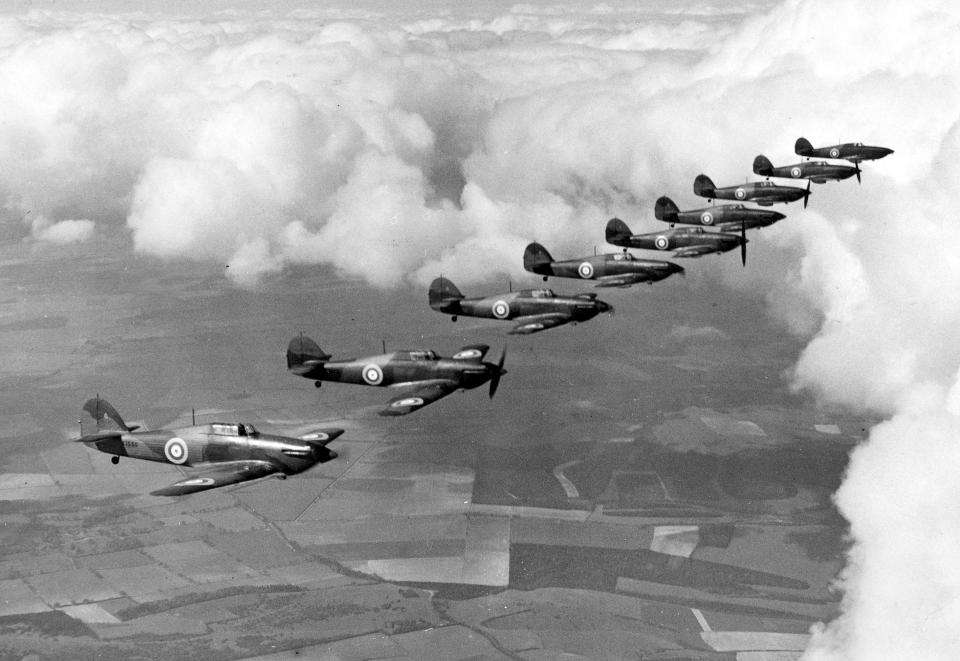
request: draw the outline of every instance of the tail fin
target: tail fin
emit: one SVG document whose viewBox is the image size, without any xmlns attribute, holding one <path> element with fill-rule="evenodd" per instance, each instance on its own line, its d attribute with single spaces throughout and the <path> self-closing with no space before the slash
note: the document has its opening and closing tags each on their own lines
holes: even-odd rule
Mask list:
<svg viewBox="0 0 960 661">
<path fill-rule="evenodd" d="M 429 304 L 432 309 L 439 311 L 445 311 L 459 308 L 458 301 L 465 297 L 456 286 L 449 280 L 442 277 L 434 279 L 431 284 L 428 292 Z"/>
<path fill-rule="evenodd" d="M 753 172 L 756 174 L 766 176 L 770 176 L 773 170 L 773 165 L 763 154 L 756 156 L 756 157 L 753 163 Z"/>
<path fill-rule="evenodd" d="M 658 198 L 655 204 L 655 215 L 656 219 L 669 222 L 674 222 L 680 211 L 676 204 L 668 197 L 664 196 Z"/>
<path fill-rule="evenodd" d="M 305 336 L 301 335 L 291 340 L 288 346 L 287 353 L 287 361 L 288 369 L 294 369 L 303 365 L 309 362 L 314 362 L 323 363 L 330 359 L 330 355 L 323 352 L 315 341 Z"/>
<path fill-rule="evenodd" d="M 620 242 L 627 241 L 631 238 L 632 232 L 625 222 L 617 218 L 613 218 L 607 223 L 605 234 L 606 241 L 617 246 Z"/>
<path fill-rule="evenodd" d="M 128 426 L 113 406 L 105 400 L 98 397 L 86 401 L 82 408 L 80 420 L 81 438 L 99 435 L 104 433 L 134 431 L 138 426 Z"/>
<path fill-rule="evenodd" d="M 710 178 L 704 174 L 699 174 L 694 181 L 694 194 L 702 197 L 713 198 L 716 190 L 716 187 Z"/>
<path fill-rule="evenodd" d="M 544 273 L 549 274 L 553 271 L 550 266 L 554 260 L 548 251 L 539 243 L 534 242 L 527 245 L 523 257 L 524 269 L 536 273 Z"/>
<path fill-rule="evenodd" d="M 796 140 L 795 145 L 795 154 L 803 156 L 809 155 L 813 151 L 813 147 L 811 143 L 803 137 L 801 137 Z"/>
</svg>

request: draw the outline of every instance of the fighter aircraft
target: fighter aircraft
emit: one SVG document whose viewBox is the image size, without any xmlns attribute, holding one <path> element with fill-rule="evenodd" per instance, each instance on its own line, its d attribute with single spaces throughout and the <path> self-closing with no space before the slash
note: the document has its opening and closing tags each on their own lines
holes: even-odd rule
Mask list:
<svg viewBox="0 0 960 661">
<path fill-rule="evenodd" d="M 667 231 L 642 234 L 633 234 L 629 227 L 620 219 L 612 218 L 606 226 L 606 239 L 608 243 L 626 248 L 635 248 L 653 250 L 675 250 L 672 257 L 698 257 L 705 254 L 726 252 L 740 246 L 742 264 L 746 263 L 746 243 L 745 228 L 741 226 L 741 235 L 737 234 L 705 231 L 702 227 L 692 227 L 674 228 Z"/>
<path fill-rule="evenodd" d="M 185 478 L 150 494 L 161 496 L 178 496 L 274 475 L 281 478 L 307 470 L 316 464 L 331 461 L 338 454 L 325 446 L 343 433 L 342 429 L 318 429 L 297 438 L 263 434 L 247 423 L 212 423 L 169 430 L 137 431 L 140 427 L 127 425 L 113 406 L 99 396 L 85 402 L 81 412 L 79 442 L 110 455 L 112 463 L 117 464 L 122 456 L 197 469 Z"/>
<path fill-rule="evenodd" d="M 571 260 L 555 261 L 550 254 L 541 244 L 534 242 L 526 247 L 524 255 L 524 266 L 525 270 L 542 275 L 545 282 L 551 276 L 597 280 L 597 287 L 628 287 L 634 284 L 646 282 L 652 283 L 668 277 L 674 273 L 683 273 L 684 269 L 675 263 L 666 261 L 639 259 L 627 252 L 603 254 Z"/>
<path fill-rule="evenodd" d="M 333 361 L 312 339 L 301 335 L 290 340 L 287 351 L 287 369 L 298 376 L 313 380 L 319 389 L 323 381 L 335 381 L 360 385 L 385 386 L 401 389 L 402 393 L 390 400 L 387 406 L 378 413 L 385 416 L 396 416 L 408 414 L 442 398 L 459 389 L 472 389 L 490 381 L 489 396 L 493 397 L 498 387 L 500 379 L 507 372 L 503 368 L 506 350 L 502 353 L 498 363 L 482 362 L 490 346 L 479 344 L 465 346 L 451 357 L 443 357 L 430 350 L 402 350 L 368 357 Z"/>
<path fill-rule="evenodd" d="M 814 148 L 807 139 L 800 137 L 795 144 L 795 153 L 801 156 L 810 157 L 844 159 L 856 163 L 866 160 L 873 160 L 882 158 L 888 154 L 892 154 L 893 150 L 884 147 L 863 145 L 863 143 L 844 143 L 826 147 Z"/>
<path fill-rule="evenodd" d="M 753 165 L 753 173 L 769 177 L 775 177 L 801 179 L 807 179 L 815 183 L 822 184 L 829 180 L 842 180 L 855 175 L 859 183 L 861 179 L 861 171 L 857 162 L 854 167 L 821 161 L 806 161 L 788 166 L 775 167 L 764 155 L 758 155 L 755 159 Z"/>
<path fill-rule="evenodd" d="M 710 199 L 733 199 L 743 201 L 751 201 L 763 206 L 769 206 L 778 202 L 788 203 L 803 198 L 805 209 L 810 195 L 810 185 L 809 181 L 806 189 L 779 185 L 769 181 L 752 182 L 739 185 L 717 188 L 709 177 L 703 174 L 699 174 L 694 181 L 694 194 Z"/>
<path fill-rule="evenodd" d="M 517 320 L 517 325 L 508 333 L 515 334 L 529 334 L 573 322 L 586 321 L 604 312 L 614 313 L 613 306 L 597 298 L 597 294 L 587 293 L 570 296 L 556 294 L 550 289 L 526 289 L 515 292 L 484 297 L 466 298 L 450 280 L 440 277 L 432 282 L 429 291 L 429 305 L 436 311 L 452 315 L 452 321 L 456 321 L 459 315 L 487 318 Z"/>
<path fill-rule="evenodd" d="M 771 210 L 748 207 L 742 204 L 719 205 L 682 212 L 670 198 L 662 196 L 655 202 L 655 218 L 672 224 L 684 224 L 714 226 L 722 232 L 731 232 L 768 226 L 786 217 L 784 214 Z"/>
</svg>

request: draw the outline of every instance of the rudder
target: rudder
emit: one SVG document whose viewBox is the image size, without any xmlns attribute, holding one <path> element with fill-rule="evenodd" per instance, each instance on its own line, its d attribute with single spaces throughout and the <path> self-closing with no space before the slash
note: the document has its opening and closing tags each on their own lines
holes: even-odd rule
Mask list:
<svg viewBox="0 0 960 661">
<path fill-rule="evenodd" d="M 550 265 L 554 260 L 548 251 L 540 244 L 536 242 L 529 243 L 525 250 L 523 260 L 525 270 L 537 273 L 545 272 L 549 274 L 551 271 Z"/>
<path fill-rule="evenodd" d="M 759 175 L 770 176 L 773 170 L 773 165 L 771 161 L 763 155 L 761 154 L 755 157 L 753 164 L 753 172 Z"/>
<path fill-rule="evenodd" d="M 105 400 L 97 397 L 86 401 L 82 408 L 80 420 L 81 438 L 112 432 L 124 432 L 136 430 L 137 426 L 128 426 L 113 406 Z"/>
<path fill-rule="evenodd" d="M 813 147 L 811 143 L 803 137 L 801 137 L 796 140 L 795 145 L 795 154 L 803 156 L 809 155 L 813 151 Z"/>
<path fill-rule="evenodd" d="M 714 184 L 710 178 L 704 174 L 699 174 L 696 178 L 693 186 L 694 194 L 702 197 L 713 198 L 716 188 Z"/>
<path fill-rule="evenodd" d="M 288 345 L 287 354 L 287 361 L 288 369 L 292 369 L 301 366 L 310 361 L 319 362 L 325 362 L 332 356 L 325 354 L 315 341 L 308 337 L 301 335 L 292 339 Z"/>
<path fill-rule="evenodd" d="M 463 299 L 464 295 L 460 291 L 451 281 L 443 277 L 438 277 L 431 283 L 428 294 L 429 304 L 432 309 L 440 311 L 452 306 L 456 308 L 456 302 Z"/>
<path fill-rule="evenodd" d="M 628 240 L 632 237 L 632 232 L 625 222 L 617 218 L 613 218 L 608 221 L 605 232 L 605 237 L 607 242 L 616 245 L 620 242 Z"/>
<path fill-rule="evenodd" d="M 655 202 L 655 218 L 659 220 L 671 222 L 678 216 L 680 209 L 669 197 L 662 196 Z"/>
</svg>

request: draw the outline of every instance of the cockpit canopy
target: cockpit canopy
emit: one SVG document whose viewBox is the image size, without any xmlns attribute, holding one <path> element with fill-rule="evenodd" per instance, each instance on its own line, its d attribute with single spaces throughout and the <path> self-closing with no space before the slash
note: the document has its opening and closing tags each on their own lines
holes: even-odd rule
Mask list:
<svg viewBox="0 0 960 661">
<path fill-rule="evenodd" d="M 423 361 L 438 360 L 438 355 L 433 350 L 406 350 L 404 351 L 397 351 L 394 358 L 398 360 L 415 361 Z"/>
<path fill-rule="evenodd" d="M 618 253 L 614 253 L 608 256 L 608 259 L 611 259 L 613 261 L 632 261 L 636 258 L 630 253 L 626 252 L 622 252 Z"/>
<path fill-rule="evenodd" d="M 773 182 L 764 180 L 765 181 L 758 182 L 759 187 L 773 187 L 775 184 Z"/>
<path fill-rule="evenodd" d="M 853 144 L 855 145 L 853 146 L 858 147 L 862 147 L 863 145 L 863 143 L 861 142 L 857 142 Z"/>
<path fill-rule="evenodd" d="M 212 434 L 227 436 L 257 436 L 258 432 L 253 425 L 242 423 L 211 423 L 210 428 Z"/>
<path fill-rule="evenodd" d="M 522 295 L 529 298 L 554 298 L 556 296 L 553 290 L 546 288 L 534 289 L 522 290 Z"/>
<path fill-rule="evenodd" d="M 700 227 L 685 227 L 683 228 L 676 228 L 675 233 L 677 234 L 681 234 L 694 235 L 692 234 L 700 235 L 705 233 L 704 228 Z"/>
</svg>

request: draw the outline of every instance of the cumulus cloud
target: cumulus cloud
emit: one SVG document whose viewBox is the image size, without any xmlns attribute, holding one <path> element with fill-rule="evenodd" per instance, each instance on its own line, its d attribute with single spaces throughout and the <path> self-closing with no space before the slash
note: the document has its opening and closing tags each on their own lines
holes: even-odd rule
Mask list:
<svg viewBox="0 0 960 661">
<path fill-rule="evenodd" d="M 85 241 L 93 235 L 95 228 L 94 222 L 89 220 L 68 219 L 54 223 L 42 216 L 37 216 L 31 224 L 31 234 L 34 239 L 42 243 L 61 245 Z"/>
<path fill-rule="evenodd" d="M 653 229 L 652 201 L 666 193 L 684 207 L 699 205 L 690 188 L 698 171 L 722 185 L 742 181 L 756 153 L 763 152 L 778 165 L 793 161 L 792 144 L 802 134 L 818 145 L 853 139 L 892 146 L 897 154 L 864 167 L 864 182 L 817 186 L 807 212 L 791 204 L 788 219 L 751 237 L 749 269 L 729 259 L 700 260 L 687 282 L 709 277 L 763 297 L 789 330 L 809 340 L 793 371 L 794 385 L 823 399 L 888 417 L 855 453 L 837 503 L 850 522 L 854 544 L 842 582 L 845 615 L 817 630 L 809 659 L 955 658 L 960 588 L 951 552 L 960 546 L 953 446 L 960 414 L 960 347 L 953 335 L 960 322 L 960 227 L 953 212 L 960 182 L 960 15 L 951 2 L 886 3 L 786 1 L 731 8 L 721 3 L 567 6 L 518 5 L 508 10 L 454 9 L 438 13 L 320 8 L 273 15 L 238 12 L 203 18 L 37 13 L 0 18 L 0 195 L 11 218 L 30 212 L 46 220 L 31 231 L 40 240 L 80 240 L 97 228 L 128 232 L 135 251 L 172 260 L 188 259 L 227 265 L 229 277 L 246 286 L 295 264 L 319 264 L 383 287 L 424 284 L 441 272 L 465 286 L 509 273 L 524 278 L 519 259 L 526 241 L 541 240 L 559 257 L 591 253 L 610 215 L 625 218 L 637 232 Z"/>
</svg>

